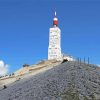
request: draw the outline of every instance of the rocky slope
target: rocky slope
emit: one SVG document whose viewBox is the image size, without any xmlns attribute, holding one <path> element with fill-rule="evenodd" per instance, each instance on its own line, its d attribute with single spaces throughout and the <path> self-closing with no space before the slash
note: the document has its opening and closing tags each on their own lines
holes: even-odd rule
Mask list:
<svg viewBox="0 0 100 100">
<path fill-rule="evenodd" d="M 77 62 L 69 62 L 69 61 L 60 64 L 44 72 L 39 73 L 35 75 L 31 76 L 28 77 L 15 82 L 9 85 L 6 89 L 2 89 L 0 92 L 0 100 L 100 100 L 100 68 L 96 67 L 98 66 L 90 65 L 82 63 L 81 64 Z"/>
</svg>

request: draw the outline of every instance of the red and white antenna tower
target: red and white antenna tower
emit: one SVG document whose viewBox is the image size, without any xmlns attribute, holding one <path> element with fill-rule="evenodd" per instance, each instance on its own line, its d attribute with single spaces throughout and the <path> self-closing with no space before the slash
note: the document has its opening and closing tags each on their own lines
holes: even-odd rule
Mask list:
<svg viewBox="0 0 100 100">
<path fill-rule="evenodd" d="M 56 16 L 56 10 L 55 13 L 53 20 L 53 24 L 54 26 L 58 26 L 58 18 Z"/>
</svg>

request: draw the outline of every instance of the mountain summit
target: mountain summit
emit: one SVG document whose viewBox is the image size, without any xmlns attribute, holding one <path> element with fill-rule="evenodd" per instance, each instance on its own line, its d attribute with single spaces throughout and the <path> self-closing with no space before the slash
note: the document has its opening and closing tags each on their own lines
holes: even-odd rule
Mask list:
<svg viewBox="0 0 100 100">
<path fill-rule="evenodd" d="M 28 77 L 20 78 L 19 80 L 7 85 L 7 88 L 3 89 L 0 90 L 0 100 L 100 100 L 100 68 L 94 65 L 84 64 L 86 63 L 80 63 L 76 61 L 67 61 L 59 63 L 57 62 L 53 64 L 52 62 L 51 66 L 47 65 L 45 66 L 45 63 L 43 63 L 45 67 L 45 68 L 49 68 L 47 70 L 43 71 L 40 72 L 36 74 L 26 75 Z M 37 70 L 41 70 L 43 69 L 39 69 Z M 42 64 L 41 62 L 40 66 Z"/>
</svg>

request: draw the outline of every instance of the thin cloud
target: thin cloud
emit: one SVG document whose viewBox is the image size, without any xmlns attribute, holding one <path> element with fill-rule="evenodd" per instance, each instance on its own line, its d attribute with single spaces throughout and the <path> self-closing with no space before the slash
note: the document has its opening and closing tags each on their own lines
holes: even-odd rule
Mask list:
<svg viewBox="0 0 100 100">
<path fill-rule="evenodd" d="M 100 67 L 100 65 L 96 65 L 99 67 Z"/>
<path fill-rule="evenodd" d="M 8 72 L 8 66 L 9 68 L 8 64 L 5 64 L 4 61 L 0 60 L 0 76 L 6 75 Z"/>
</svg>

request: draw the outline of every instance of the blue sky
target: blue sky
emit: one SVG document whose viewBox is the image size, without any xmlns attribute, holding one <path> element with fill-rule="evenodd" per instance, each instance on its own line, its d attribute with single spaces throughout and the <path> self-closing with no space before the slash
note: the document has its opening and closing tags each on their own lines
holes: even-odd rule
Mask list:
<svg viewBox="0 0 100 100">
<path fill-rule="evenodd" d="M 22 65 L 26 63 L 30 65 L 35 63 L 43 59 L 47 59 L 48 47 L 49 28 L 52 26 L 52 21 L 54 14 L 54 10 L 56 7 L 57 15 L 57 16 L 59 20 L 59 27 L 62 31 L 61 35 L 62 39 L 61 44 L 62 42 L 61 48 L 62 46 L 62 52 L 66 54 L 71 54 L 72 56 L 84 58 L 85 57 L 90 57 L 90 62 L 94 64 L 100 64 L 100 1 L 98 0 L 8 0 L 0 0 L 0 60 L 2 60 L 10 66 L 9 72 L 12 72 L 22 67 Z"/>
</svg>

